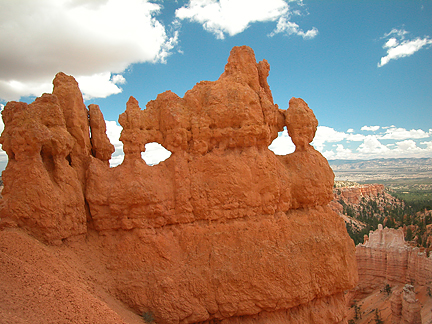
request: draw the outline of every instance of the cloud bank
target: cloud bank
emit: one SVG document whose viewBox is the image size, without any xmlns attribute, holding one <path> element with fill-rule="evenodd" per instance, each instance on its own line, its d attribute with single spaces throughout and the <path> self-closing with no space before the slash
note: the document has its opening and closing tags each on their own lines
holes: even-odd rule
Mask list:
<svg viewBox="0 0 432 324">
<path fill-rule="evenodd" d="M 418 37 L 411 40 L 405 39 L 408 32 L 402 29 L 392 29 L 389 33 L 385 34 L 383 38 L 387 40 L 383 47 L 387 51 L 387 55 L 381 58 L 380 62 L 377 64 L 379 68 L 380 67 L 384 66 L 392 60 L 395 60 L 412 55 L 424 47 L 432 44 L 432 40 L 428 35 L 423 38 Z"/>
<path fill-rule="evenodd" d="M 170 36 L 165 27 L 156 17 L 162 6 L 143 0 L 20 0 L 18 6 L 17 1 L 0 0 L 0 67 L 0 98 L 6 101 L 17 100 L 23 96 L 38 96 L 42 93 L 52 91 L 52 78 L 57 72 L 62 71 L 75 76 L 86 98 L 97 97 L 105 97 L 122 91 L 120 85 L 126 80 L 121 75 L 130 64 L 145 62 L 164 62 L 177 42 L 178 33 L 174 31 Z"/>
<path fill-rule="evenodd" d="M 344 132 L 338 131 L 330 127 L 324 126 L 319 126 L 312 145 L 328 159 L 350 159 L 355 160 L 381 158 L 403 158 L 407 157 L 414 158 L 432 157 L 432 128 L 427 131 L 419 129 L 413 129 L 409 130 L 392 125 L 388 127 L 376 126 L 363 126 L 360 131 L 356 133 L 352 128 Z M 273 142 L 269 147 L 275 154 L 282 155 L 293 152 L 295 148 L 285 129 Z"/>
</svg>

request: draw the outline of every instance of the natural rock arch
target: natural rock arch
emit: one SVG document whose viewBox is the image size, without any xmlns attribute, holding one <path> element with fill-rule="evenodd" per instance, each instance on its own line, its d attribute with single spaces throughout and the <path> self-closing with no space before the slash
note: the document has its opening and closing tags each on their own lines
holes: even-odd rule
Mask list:
<svg viewBox="0 0 432 324">
<path fill-rule="evenodd" d="M 0 211 L 0 228 L 18 226 L 45 242 L 58 244 L 84 234 L 96 254 L 108 263 L 99 269 L 107 280 L 105 289 L 139 313 L 150 311 L 162 323 L 191 323 L 226 319 L 239 323 L 288 321 L 292 318 L 311 323 L 343 323 L 345 311 L 344 291 L 354 287 L 357 279 L 354 246 L 348 236 L 342 219 L 326 205 L 332 200 L 333 174 L 325 158 L 310 145 L 318 124 L 312 111 L 302 99 L 291 98 L 288 110 L 281 110 L 274 104 L 267 78 L 271 66 L 264 60 L 258 63 L 251 48 L 244 46 L 233 48 L 224 72 L 218 80 L 200 82 L 181 98 L 170 91 L 164 92 L 141 109 L 137 100 L 131 97 L 118 121 L 124 127 L 120 138 L 124 145 L 125 159 L 121 165 L 111 169 L 108 162 L 113 149 L 105 134 L 105 124 L 97 106 L 85 107 L 76 80 L 61 73 L 55 77 L 53 94 L 45 94 L 30 105 L 10 101 L 2 112 L 5 128 L 0 140 L 9 157 L 9 163 L 3 174 L 4 188 Z M 285 156 L 277 156 L 267 148 L 285 125 L 296 146 L 296 152 Z M 141 157 L 147 143 L 158 142 L 172 152 L 170 159 L 149 167 Z"/>
</svg>

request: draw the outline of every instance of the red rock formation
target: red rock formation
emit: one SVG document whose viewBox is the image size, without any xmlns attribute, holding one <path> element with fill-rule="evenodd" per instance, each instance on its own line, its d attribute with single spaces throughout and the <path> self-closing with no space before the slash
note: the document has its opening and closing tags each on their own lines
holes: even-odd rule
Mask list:
<svg viewBox="0 0 432 324">
<path fill-rule="evenodd" d="M 303 100 L 292 98 L 286 113 L 274 105 L 267 79 L 270 67 L 266 61 L 256 63 L 253 51 L 247 47 L 236 47 L 232 51 L 224 72 L 217 81 L 199 83 L 182 98 L 169 91 L 161 94 L 143 110 L 132 96 L 118 122 L 124 127 L 121 136 L 125 154 L 124 162 L 116 168 L 109 168 L 107 161 L 112 150 L 104 135 L 103 119 L 97 106 L 90 106 L 90 123 L 75 83 L 63 74 L 59 74 L 54 83 L 53 95 L 43 95 L 51 100 L 59 116 L 58 133 L 63 135 L 61 150 L 48 149 L 48 143 L 61 142 L 46 124 L 30 123 L 25 130 L 27 140 L 12 135 L 20 128 L 14 113 L 27 109 L 25 104 L 9 103 L 4 109 L 5 131 L 0 139 L 12 162 L 7 168 L 4 200 L 0 215 L 13 220 L 33 234 L 48 241 L 70 237 L 87 231 L 87 243 L 98 249 L 98 257 L 107 265 L 101 271 L 107 291 L 137 311 L 153 315 L 160 323 L 191 323 L 219 320 L 229 323 L 345 323 L 344 291 L 354 287 L 357 279 L 354 247 L 346 232 L 343 221 L 327 205 L 332 198 L 333 174 L 325 158 L 310 145 L 317 127 L 316 117 Z M 296 145 L 296 152 L 279 158 L 267 148 L 285 124 Z M 157 141 L 173 153 L 169 159 L 155 166 L 149 166 L 140 158 L 146 143 Z M 36 165 L 46 175 L 42 182 L 12 184 L 12 176 Z M 69 183 L 74 183 L 75 196 L 61 197 L 63 187 L 57 188 L 57 163 L 66 170 L 60 178 L 70 170 Z M 65 200 L 64 205 L 56 203 L 62 217 L 41 217 L 50 207 L 43 202 L 52 192 L 59 192 L 59 201 Z M 38 185 L 44 192 L 38 194 L 40 206 L 22 211 L 21 207 Z M 85 197 L 79 208 L 71 209 L 69 200 L 80 198 L 84 191 Z M 43 162 L 44 152 L 50 152 L 55 166 Z M 85 223 L 85 202 L 89 207 L 89 219 Z M 20 145 L 9 143 L 15 138 L 20 139 Z M 95 262 L 83 257 L 83 264 Z M 18 189 L 24 191 L 20 197 L 15 195 Z M 92 137 L 90 142 L 89 123 L 92 128 Z M 41 220 L 35 226 L 33 219 Z M 44 115 L 41 107 L 37 114 Z"/>
<path fill-rule="evenodd" d="M 401 323 L 405 324 L 422 324 L 421 315 L 421 306 L 416 297 L 413 285 L 406 285 L 403 289 L 402 300 L 402 319 Z"/>
<path fill-rule="evenodd" d="M 386 195 L 384 186 L 379 184 L 372 184 L 360 185 L 356 183 L 352 183 L 348 186 L 343 182 L 339 182 L 333 190 L 334 199 L 330 202 L 329 206 L 342 217 L 344 218 L 346 222 L 352 222 L 356 220 L 352 219 L 348 219 L 343 213 L 343 207 L 341 201 L 348 205 L 352 205 L 356 210 L 363 198 L 368 199 L 376 199 L 378 195 Z"/>
<path fill-rule="evenodd" d="M 88 167 L 89 157 L 91 154 L 91 146 L 89 132 L 89 127 L 88 112 L 83 100 L 78 84 L 72 76 L 69 76 L 63 73 L 58 73 L 53 81 L 53 95 L 57 97 L 65 119 L 67 130 L 74 139 L 72 150 L 70 153 L 70 163 L 76 172 L 84 193 L 85 185 L 86 171 Z"/>
<path fill-rule="evenodd" d="M 327 205 L 333 198 L 332 188 L 333 186 L 334 175 L 327 162 L 318 151 L 315 150 L 310 144 L 314 138 L 318 123 L 312 111 L 302 99 L 292 98 L 289 103 L 289 107 L 285 114 L 285 121 L 288 132 L 296 148 L 295 153 L 284 156 L 278 156 L 279 160 L 289 169 L 292 177 L 291 184 L 291 196 L 293 208 L 297 208 L 318 205 Z"/>
<path fill-rule="evenodd" d="M 392 298 L 391 304 L 392 312 L 392 323 L 397 324 L 422 324 L 421 311 L 421 305 L 416 297 L 413 285 L 406 284 L 401 291 L 394 292 Z"/>
<path fill-rule="evenodd" d="M 4 183 L 3 198 L 0 211 L 2 221 L 14 221 L 20 226 L 28 230 L 40 239 L 53 242 L 75 235 L 86 233 L 86 225 L 85 202 L 83 192 L 76 170 L 70 165 L 70 159 L 75 143 L 73 136 L 66 130 L 65 120 L 59 100 L 55 95 L 45 94 L 29 105 L 24 103 L 10 102 L 6 105 L 2 113 L 5 127 L 0 140 L 9 158 L 8 164 L 2 175 Z"/>
<path fill-rule="evenodd" d="M 391 302 L 391 310 L 392 324 L 400 324 L 402 320 L 402 303 L 401 292 L 403 291 L 395 291 L 392 293 Z"/>
<path fill-rule="evenodd" d="M 313 140 L 317 125 L 316 118 L 303 100 L 292 98 L 285 120 L 290 132 L 294 132 L 292 125 L 303 131 L 293 137 L 299 148 L 294 154 L 278 158 L 267 148 L 283 126 L 283 116 L 268 94 L 269 89 L 260 72 L 264 63 L 257 64 L 253 53 L 248 47 L 233 49 L 224 73 L 217 82 L 200 82 L 182 98 L 168 91 L 160 95 L 142 111 L 134 97 L 128 100 L 126 112 L 120 116 L 119 121 L 124 128 L 121 137 L 124 144 L 125 162 L 120 167 L 112 169 L 104 168 L 96 159 L 91 163 L 87 185 L 89 189 L 87 197 L 95 225 L 99 230 L 157 227 L 169 224 L 186 223 L 202 219 L 229 219 L 288 211 L 289 209 L 328 204 L 332 197 L 333 174 L 326 160 L 308 144 Z M 158 141 L 173 153 L 169 160 L 154 167 L 147 166 L 141 158 L 141 152 L 145 150 L 145 143 Z M 124 213 L 132 204 L 134 212 Z"/>
<path fill-rule="evenodd" d="M 346 187 L 335 189 L 335 194 L 337 199 L 341 199 L 348 204 L 352 204 L 356 205 L 360 203 L 361 199 L 364 198 L 376 197 L 385 193 L 385 189 L 384 185 L 378 184 L 365 184 L 367 185 L 362 185 L 351 187 Z M 339 195 L 337 193 L 339 189 Z"/>
<path fill-rule="evenodd" d="M 381 223 L 377 231 L 370 233 L 368 241 L 364 244 L 359 244 L 356 248 L 356 254 L 359 270 L 359 281 L 358 290 L 369 293 L 377 288 L 381 288 L 385 283 L 394 284 L 402 284 L 414 282 L 416 285 L 425 286 L 431 283 L 432 263 L 432 258 L 428 256 L 418 248 L 411 248 L 404 240 L 404 235 L 402 227 L 398 230 L 386 228 L 382 229 Z"/>
<path fill-rule="evenodd" d="M 113 152 L 115 151 L 114 146 L 110 142 L 106 134 L 106 126 L 105 121 L 101 112 L 98 105 L 92 104 L 88 106 L 89 110 L 89 121 L 91 132 L 91 139 L 92 155 L 104 162 L 109 167 L 109 161 Z"/>
<path fill-rule="evenodd" d="M 363 296 L 370 294 L 378 289 L 382 289 L 386 284 L 395 287 L 391 301 L 393 323 L 421 323 L 420 317 L 421 305 L 416 299 L 413 288 L 407 287 L 402 290 L 396 288 L 412 282 L 417 288 L 426 287 L 430 287 L 432 283 L 432 257 L 427 257 L 425 252 L 423 252 L 418 248 L 413 248 L 404 241 L 404 233 L 402 228 L 395 230 L 396 229 L 383 228 L 380 224 L 379 227 L 375 232 L 370 232 L 368 240 L 363 244 L 359 244 L 356 248 L 356 255 L 358 264 L 359 278 L 359 283 L 355 290 L 357 298 Z"/>
</svg>

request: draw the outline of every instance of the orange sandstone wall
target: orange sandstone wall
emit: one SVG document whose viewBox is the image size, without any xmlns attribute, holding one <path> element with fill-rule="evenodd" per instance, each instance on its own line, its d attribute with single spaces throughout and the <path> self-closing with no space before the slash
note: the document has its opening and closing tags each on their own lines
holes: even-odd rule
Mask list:
<svg viewBox="0 0 432 324">
<path fill-rule="evenodd" d="M 432 257 L 427 257 L 424 249 L 414 248 L 408 245 L 404 240 L 404 234 L 402 229 L 395 230 L 395 229 L 384 228 L 380 225 L 378 230 L 370 233 L 367 241 L 363 244 L 359 244 L 356 248 L 356 254 L 359 272 L 359 284 L 357 289 L 364 293 L 370 293 L 378 288 L 382 288 L 387 283 L 391 285 L 411 283 L 421 286 L 429 286 L 432 282 Z"/>
<path fill-rule="evenodd" d="M 318 123 L 312 111 L 302 99 L 292 98 L 286 112 L 274 104 L 267 78 L 270 68 L 266 60 L 257 63 L 252 49 L 245 46 L 233 48 L 224 72 L 217 81 L 199 83 L 182 98 L 169 91 L 161 94 L 143 110 L 132 96 L 120 117 L 125 156 L 124 162 L 116 168 L 109 168 L 108 161 L 113 149 L 106 136 L 103 116 L 96 105 L 85 107 L 75 80 L 61 73 L 55 77 L 53 94 L 45 94 L 30 105 L 13 102 L 6 104 L 3 114 L 5 129 L 0 140 L 10 160 L 4 174 L 3 199 L 0 206 L 1 228 L 17 226 L 44 242 L 55 244 L 72 241 L 84 234 L 103 264 L 104 290 L 136 311 L 151 313 L 159 323 L 194 323 L 217 320 L 227 323 L 346 323 L 344 292 L 356 286 L 357 274 L 354 245 L 348 236 L 342 219 L 326 205 L 332 200 L 333 173 L 324 157 L 311 146 Z M 168 160 L 150 167 L 140 158 L 146 143 L 157 141 L 173 153 Z M 267 148 L 285 125 L 296 147 L 295 153 L 278 157 Z M 83 255 L 82 264 L 94 262 Z"/>
</svg>

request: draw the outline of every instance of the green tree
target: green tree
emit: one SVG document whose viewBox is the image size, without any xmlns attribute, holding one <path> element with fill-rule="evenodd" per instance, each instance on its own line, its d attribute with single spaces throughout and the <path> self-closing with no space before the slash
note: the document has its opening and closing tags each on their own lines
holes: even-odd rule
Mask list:
<svg viewBox="0 0 432 324">
<path fill-rule="evenodd" d="M 421 233 L 419 233 L 417 241 L 417 245 L 419 246 L 423 246 L 423 241 Z"/>
<path fill-rule="evenodd" d="M 154 323 L 155 320 L 152 312 L 151 311 L 149 312 L 144 312 L 142 313 L 142 317 L 146 323 L 150 324 Z"/>
<path fill-rule="evenodd" d="M 392 288 L 391 287 L 389 284 L 386 284 L 384 288 L 384 292 L 388 293 L 386 294 L 388 295 L 392 294 L 391 293 Z"/>
<path fill-rule="evenodd" d="M 375 309 L 375 323 L 378 324 L 382 324 L 384 323 L 381 317 L 381 315 L 378 309 Z"/>
<path fill-rule="evenodd" d="M 412 241 L 413 237 L 413 235 L 412 231 L 410 227 L 408 227 L 407 229 L 406 238 L 405 236 L 405 241 Z"/>
<path fill-rule="evenodd" d="M 358 304 L 356 302 L 354 305 L 355 314 L 354 319 L 356 320 L 361 319 L 361 310 L 360 306 L 356 305 Z"/>
<path fill-rule="evenodd" d="M 385 226 L 389 228 L 395 228 L 395 223 L 392 217 L 388 217 Z"/>
</svg>

